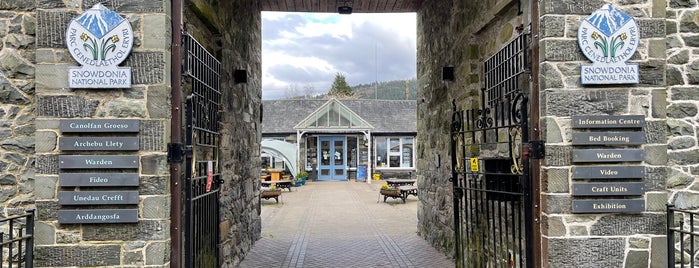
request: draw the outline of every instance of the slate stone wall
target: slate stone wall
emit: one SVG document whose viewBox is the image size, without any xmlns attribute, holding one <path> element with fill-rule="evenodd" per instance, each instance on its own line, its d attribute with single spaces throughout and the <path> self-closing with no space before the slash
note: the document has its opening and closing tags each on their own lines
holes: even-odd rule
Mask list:
<svg viewBox="0 0 699 268">
<path fill-rule="evenodd" d="M 36 17 L 33 30 L 36 36 L 35 50 L 28 50 L 31 56 L 27 61 L 32 62 L 36 70 L 31 106 L 25 109 L 31 113 L 34 133 L 30 134 L 34 143 L 33 167 L 29 167 L 35 174 L 34 186 L 31 192 L 37 212 L 35 263 L 36 267 L 91 266 L 132 266 L 168 267 L 170 255 L 170 217 L 169 166 L 167 162 L 167 144 L 170 140 L 170 39 L 169 2 L 160 0 L 154 1 L 123 1 L 102 3 L 107 7 L 129 20 L 134 31 L 134 43 L 132 53 L 121 66 L 132 67 L 132 87 L 128 89 L 71 89 L 67 87 L 68 68 L 78 65 L 67 52 L 65 41 L 65 33 L 68 22 L 99 2 L 94 0 L 74 1 L 69 4 L 63 1 L 45 0 L 36 2 L 38 6 L 29 13 Z M 63 135 L 58 128 L 60 121 L 66 119 L 139 119 L 139 151 L 117 154 L 137 154 L 139 158 L 139 186 L 138 223 L 130 224 L 58 224 L 56 214 L 59 208 L 57 194 L 60 190 L 58 176 L 58 155 L 66 153 L 58 150 L 57 141 Z"/>
<path fill-rule="evenodd" d="M 699 184 L 696 180 L 699 176 L 699 115 L 699 49 L 699 6 L 695 0 L 668 0 L 665 25 L 667 35 L 666 46 L 667 122 L 667 157 L 666 182 L 668 202 L 681 209 L 695 210 L 699 208 Z M 680 254 L 675 254 L 675 263 L 680 262 Z M 686 261 L 689 255 L 684 253 Z"/>
<path fill-rule="evenodd" d="M 547 151 L 541 174 L 542 221 L 541 230 L 543 236 L 542 263 L 551 267 L 568 264 L 578 267 L 664 267 L 665 249 L 665 207 L 669 194 L 666 190 L 666 177 L 672 169 L 668 163 L 667 136 L 668 95 L 665 76 L 666 62 L 666 1 L 610 1 L 614 5 L 635 18 L 640 28 L 640 46 L 629 62 L 640 64 L 640 83 L 631 85 L 584 86 L 580 84 L 580 64 L 590 64 L 581 52 L 577 42 L 577 31 L 581 21 L 608 1 L 595 1 L 577 2 L 548 0 L 540 2 L 541 19 L 540 60 L 541 124 Z M 640 147 L 644 150 L 644 161 L 640 164 L 645 166 L 645 211 L 641 213 L 572 214 L 571 177 L 572 130 L 570 118 L 574 115 L 644 115 L 646 124 L 644 128 L 646 143 Z"/>
<path fill-rule="evenodd" d="M 540 42 L 539 107 L 542 118 L 532 126 L 540 126 L 542 138 L 546 143 L 546 156 L 539 171 L 541 178 L 542 219 L 540 227 L 543 237 L 541 257 L 543 266 L 556 267 L 567 264 L 578 267 L 665 267 L 665 204 L 670 203 L 682 208 L 696 209 L 699 205 L 699 196 L 696 181 L 699 159 L 697 127 L 697 72 L 696 40 L 699 32 L 697 1 L 663 0 L 609 1 L 572 1 L 546 0 L 539 2 Z M 450 103 L 453 98 L 460 109 L 478 107 L 480 98 L 478 90 L 482 85 L 482 61 L 517 34 L 515 27 L 523 21 L 526 28 L 527 7 L 523 7 L 524 15 L 518 16 L 509 9 L 496 5 L 504 1 L 493 1 L 494 5 L 469 6 L 465 1 L 428 1 L 418 13 L 418 76 L 421 86 L 418 98 L 418 182 L 421 188 L 421 202 L 418 212 L 420 234 L 436 246 L 453 255 L 452 204 L 449 144 Z M 645 168 L 645 212 L 629 214 L 573 214 L 571 208 L 572 134 L 570 116 L 583 114 L 606 115 L 644 115 L 646 143 L 641 146 L 645 156 L 642 164 Z M 588 16 L 605 3 L 610 3 L 636 18 L 641 30 L 641 41 L 637 52 L 629 62 L 640 64 L 640 83 L 635 85 L 584 86 L 580 84 L 580 65 L 590 63 L 580 51 L 577 41 L 577 31 L 581 19 Z M 455 81 L 441 81 L 442 66 L 455 66 Z M 493 19 L 487 19 L 488 14 L 495 14 Z"/>
<path fill-rule="evenodd" d="M 236 267 L 260 236 L 261 232 L 259 181 L 261 161 L 260 155 L 261 129 L 261 14 L 256 0 L 219 1 L 196 0 L 185 13 L 188 32 L 194 36 L 222 62 L 221 84 L 222 92 L 222 117 L 220 166 L 224 182 L 221 191 L 221 225 L 221 263 L 218 267 Z M 235 70 L 246 70 L 248 82 L 242 83 L 234 81 L 233 74 Z"/>
<path fill-rule="evenodd" d="M 37 20 L 36 15 L 33 11 L 36 7 L 35 1 L 7 1 L 0 4 L 0 178 L 0 218 L 23 213 L 27 209 L 34 209 L 35 171 L 33 167 L 35 160 L 34 153 L 36 149 L 35 141 L 36 117 L 34 112 L 35 94 L 35 79 L 36 71 L 34 61 L 36 54 L 36 28 Z"/>
<path fill-rule="evenodd" d="M 419 83 L 417 113 L 417 174 L 420 202 L 418 209 L 418 230 L 421 236 L 448 255 L 454 255 L 453 200 L 451 181 L 450 129 L 452 110 L 452 99 L 456 102 L 457 109 L 461 110 L 480 107 L 483 70 L 483 61 L 519 35 L 518 27 L 526 21 L 528 8 L 524 5 L 519 7 L 516 1 L 503 0 L 482 2 L 464 1 L 425 1 L 417 14 L 417 51 L 418 79 Z M 447 66 L 454 66 L 454 81 L 442 80 L 442 69 Z M 518 15 L 520 9 L 524 12 Z"/>
<path fill-rule="evenodd" d="M 89 266 L 168 267 L 172 249 L 170 245 L 170 178 L 166 144 L 170 141 L 170 89 L 171 9 L 169 1 L 110 1 L 87 0 L 77 1 L 43 0 L 39 1 L 3 1 L 0 5 L 0 84 L 0 217 L 18 214 L 28 209 L 37 209 L 35 263 L 37 267 Z M 192 34 L 222 61 L 223 119 L 221 163 L 223 173 L 221 231 L 221 267 L 234 267 L 259 237 L 260 229 L 258 185 L 261 106 L 261 19 L 256 0 L 234 1 L 192 1 L 185 11 L 185 23 Z M 139 221 L 135 224 L 105 224 L 61 225 L 57 221 L 59 181 L 58 140 L 62 135 L 58 126 L 62 119 L 138 119 L 140 124 L 138 156 L 140 160 L 139 177 Z M 128 19 L 134 30 L 133 52 L 121 66 L 132 67 L 132 87 L 128 89 L 71 89 L 67 87 L 68 68 L 79 65 L 70 57 L 65 44 L 65 33 L 68 22 L 99 2 Z M 231 78 L 235 69 L 247 70 L 247 83 L 237 83 Z"/>
</svg>

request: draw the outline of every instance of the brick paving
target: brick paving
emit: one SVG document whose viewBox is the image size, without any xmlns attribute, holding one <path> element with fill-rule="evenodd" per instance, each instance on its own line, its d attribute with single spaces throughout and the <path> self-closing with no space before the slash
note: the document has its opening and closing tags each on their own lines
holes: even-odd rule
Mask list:
<svg viewBox="0 0 699 268">
<path fill-rule="evenodd" d="M 417 197 L 409 195 L 405 204 L 399 199 L 389 199 L 384 203 L 378 192 L 381 182 L 373 182 L 369 184 L 362 182 L 309 182 L 305 186 L 294 188 L 292 192 L 283 191 L 282 198 L 278 204 L 272 199 L 262 201 L 262 236 L 238 267 L 307 267 L 311 268 L 342 267 L 454 267 L 454 261 L 432 247 L 417 234 Z"/>
</svg>

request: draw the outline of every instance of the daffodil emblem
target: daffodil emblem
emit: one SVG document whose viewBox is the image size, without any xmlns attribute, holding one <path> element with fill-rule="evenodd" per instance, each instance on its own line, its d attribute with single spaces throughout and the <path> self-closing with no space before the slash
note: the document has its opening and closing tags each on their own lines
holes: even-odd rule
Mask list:
<svg viewBox="0 0 699 268">
<path fill-rule="evenodd" d="M 97 41 L 91 37 L 89 37 L 86 33 L 82 33 L 80 37 L 84 42 L 83 47 L 86 51 L 91 53 L 93 60 L 106 60 L 108 52 L 113 52 L 116 48 L 116 43 L 120 41 L 119 37 L 116 34 L 108 38 L 103 39 L 100 46 L 98 47 Z"/>
<path fill-rule="evenodd" d="M 613 37 L 608 41 L 606 37 L 600 35 L 595 32 L 590 36 L 596 40 L 599 38 L 599 40 L 594 42 L 595 47 L 601 49 L 605 57 L 615 57 L 617 50 L 623 46 L 625 42 L 623 41 L 627 39 L 627 34 L 625 33 Z"/>
</svg>

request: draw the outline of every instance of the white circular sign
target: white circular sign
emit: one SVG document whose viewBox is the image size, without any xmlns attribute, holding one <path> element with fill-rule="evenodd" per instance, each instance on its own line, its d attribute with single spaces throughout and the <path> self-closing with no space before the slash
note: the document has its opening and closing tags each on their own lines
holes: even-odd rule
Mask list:
<svg viewBox="0 0 699 268">
<path fill-rule="evenodd" d="M 131 51 L 133 44 L 133 31 L 129 22 L 118 14 L 108 9 L 101 4 L 97 4 L 85 12 L 79 17 L 74 19 L 69 23 L 66 34 L 66 41 L 69 52 L 74 59 L 83 66 L 102 67 L 115 67 L 124 61 Z"/>
<path fill-rule="evenodd" d="M 586 18 L 582 21 L 578 31 L 578 42 L 583 54 L 594 63 L 600 63 L 613 64 L 625 62 L 631 58 L 636 51 L 639 44 L 639 28 L 635 20 L 627 14 L 609 4 L 605 4 L 602 8 L 593 13 L 590 17 Z"/>
</svg>

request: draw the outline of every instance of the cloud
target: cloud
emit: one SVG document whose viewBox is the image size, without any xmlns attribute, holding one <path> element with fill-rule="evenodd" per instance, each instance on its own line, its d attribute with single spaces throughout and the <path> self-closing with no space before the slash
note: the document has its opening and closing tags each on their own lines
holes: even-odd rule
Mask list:
<svg viewBox="0 0 699 268">
<path fill-rule="evenodd" d="M 327 92 L 337 72 L 344 74 L 349 85 L 372 83 L 377 80 L 384 81 L 414 78 L 416 74 L 416 17 L 414 13 L 372 14 L 360 14 L 344 15 L 325 13 L 304 13 L 262 12 L 262 20 L 262 62 L 263 74 L 262 81 L 263 99 L 275 99 L 287 97 L 286 92 L 289 88 L 300 88 L 312 86 L 318 95 Z"/>
</svg>

